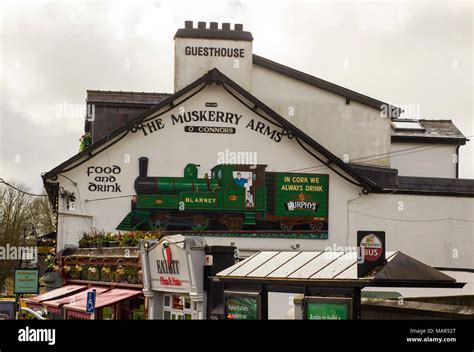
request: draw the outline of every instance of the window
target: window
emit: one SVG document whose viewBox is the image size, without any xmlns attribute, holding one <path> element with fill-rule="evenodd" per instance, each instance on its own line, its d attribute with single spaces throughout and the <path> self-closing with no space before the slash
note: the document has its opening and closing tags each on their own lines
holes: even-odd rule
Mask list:
<svg viewBox="0 0 474 352">
<path fill-rule="evenodd" d="M 168 320 L 188 320 L 192 319 L 191 304 L 191 298 L 187 295 L 182 295 L 176 294 L 174 295 L 164 295 L 163 306 L 163 319 Z"/>
<path fill-rule="evenodd" d="M 189 297 L 185 297 L 184 300 L 184 309 L 191 309 L 191 301 Z"/>
<path fill-rule="evenodd" d="M 107 306 L 102 309 L 102 315 L 101 319 L 106 320 L 113 320 L 113 310 L 111 306 Z"/>
<path fill-rule="evenodd" d="M 173 309 L 178 310 L 183 310 L 184 302 L 184 297 L 182 297 L 177 295 L 173 295 Z"/>
<path fill-rule="evenodd" d="M 414 120 L 396 120 L 392 121 L 392 128 L 395 130 L 409 130 L 420 131 L 424 131 L 425 129 L 418 121 Z"/>
</svg>

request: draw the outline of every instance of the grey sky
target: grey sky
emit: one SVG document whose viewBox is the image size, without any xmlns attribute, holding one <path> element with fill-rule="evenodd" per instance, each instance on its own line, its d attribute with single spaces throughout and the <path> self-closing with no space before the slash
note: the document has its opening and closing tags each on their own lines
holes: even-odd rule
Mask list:
<svg viewBox="0 0 474 352">
<path fill-rule="evenodd" d="M 185 20 L 241 23 L 254 35 L 254 53 L 379 99 L 395 104 L 419 107 L 422 118 L 451 119 L 466 136 L 474 136 L 473 115 L 473 27 L 473 2 L 290 2 L 222 1 L 206 2 L 153 1 L 51 1 L 3 1 L 1 7 L 0 39 L 1 63 L 0 178 L 14 178 L 28 185 L 38 193 L 41 189 L 40 173 L 47 171 L 77 152 L 84 125 L 86 89 L 173 92 L 173 37 L 177 29 L 183 26 Z M 474 178 L 472 142 L 461 148 L 461 177 Z"/>
</svg>

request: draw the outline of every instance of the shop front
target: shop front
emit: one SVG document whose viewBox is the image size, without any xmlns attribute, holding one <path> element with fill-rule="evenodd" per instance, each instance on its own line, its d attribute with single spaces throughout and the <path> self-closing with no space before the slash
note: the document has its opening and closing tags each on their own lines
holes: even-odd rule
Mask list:
<svg viewBox="0 0 474 352">
<path fill-rule="evenodd" d="M 206 293 L 204 289 L 205 241 L 200 238 L 186 238 L 182 235 L 166 236 L 161 240 L 141 241 L 141 252 L 143 272 L 144 295 L 148 298 L 148 319 L 185 320 L 205 319 L 206 311 Z"/>
<path fill-rule="evenodd" d="M 214 278 L 225 286 L 222 297 L 224 318 L 228 320 L 247 320 L 270 319 L 271 304 L 269 298 L 272 293 L 291 293 L 291 318 L 299 320 L 340 320 L 361 319 L 361 290 L 365 287 L 391 287 L 458 288 L 463 288 L 466 283 L 458 282 L 453 278 L 401 252 L 387 252 L 380 255 L 381 264 L 369 261 L 366 255 L 362 261 L 355 251 L 342 252 L 328 251 L 262 251 L 218 273 Z"/>
<path fill-rule="evenodd" d="M 140 289 L 126 288 L 115 287 L 98 283 L 95 285 L 68 285 L 39 296 L 26 299 L 25 302 L 30 309 L 41 310 L 46 313 L 49 319 L 60 320 L 64 319 L 69 320 L 73 319 L 92 320 L 141 320 L 145 319 L 145 313 L 144 309 L 145 303 L 143 294 Z M 87 295 L 94 290 L 96 295 L 95 309 L 93 314 L 87 310 Z"/>
<path fill-rule="evenodd" d="M 26 306 L 45 312 L 50 319 L 83 319 L 118 320 L 141 320 L 146 318 L 145 305 L 145 298 L 142 291 L 140 260 L 138 247 L 108 247 L 104 248 L 68 248 L 61 252 L 58 261 L 59 274 L 61 275 L 64 286 L 41 295 L 36 296 L 25 299 Z M 87 294 L 93 291 L 96 293 L 95 311 L 92 315 L 87 309 Z"/>
<path fill-rule="evenodd" d="M 141 300 L 142 292 L 138 290 L 115 288 L 110 289 L 106 288 L 102 288 L 98 291 L 95 287 L 96 292 L 95 313 L 93 314 L 89 313 L 87 307 L 88 302 L 86 295 L 82 298 L 71 303 L 64 305 L 65 317 L 69 320 L 83 319 L 110 320 L 131 320 L 134 318 L 133 313 L 133 307 L 139 307 Z"/>
</svg>

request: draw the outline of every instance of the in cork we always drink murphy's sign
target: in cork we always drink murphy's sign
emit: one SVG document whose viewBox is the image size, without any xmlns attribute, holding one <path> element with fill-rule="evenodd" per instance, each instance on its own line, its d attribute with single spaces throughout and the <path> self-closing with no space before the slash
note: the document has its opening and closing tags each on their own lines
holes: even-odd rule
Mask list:
<svg viewBox="0 0 474 352">
<path fill-rule="evenodd" d="M 304 174 L 282 173 L 277 173 L 275 179 L 275 215 L 286 215 L 293 216 L 297 215 L 304 216 L 311 216 L 322 221 L 327 221 L 328 215 L 328 202 L 329 176 L 324 174 Z"/>
</svg>

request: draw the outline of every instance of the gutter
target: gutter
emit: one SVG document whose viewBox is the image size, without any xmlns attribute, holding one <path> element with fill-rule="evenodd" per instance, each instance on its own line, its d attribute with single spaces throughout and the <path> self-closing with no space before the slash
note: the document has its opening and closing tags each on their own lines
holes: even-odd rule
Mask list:
<svg viewBox="0 0 474 352">
<path fill-rule="evenodd" d="M 428 190 L 418 190 L 396 189 L 392 189 L 387 188 L 379 190 L 369 190 L 369 193 L 384 194 L 399 194 L 416 195 L 435 196 L 458 197 L 474 197 L 474 192 L 460 192 L 450 191 Z"/>
</svg>

